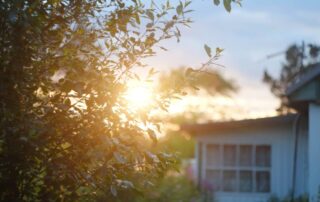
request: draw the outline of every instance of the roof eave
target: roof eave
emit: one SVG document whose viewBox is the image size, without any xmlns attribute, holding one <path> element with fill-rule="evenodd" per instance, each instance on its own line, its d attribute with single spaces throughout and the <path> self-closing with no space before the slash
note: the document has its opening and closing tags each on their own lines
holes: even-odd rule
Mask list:
<svg viewBox="0 0 320 202">
<path fill-rule="evenodd" d="M 188 132 L 193 135 L 203 134 L 213 132 L 229 130 L 236 130 L 249 128 L 256 127 L 269 127 L 271 123 L 272 124 L 275 125 L 288 124 L 292 122 L 298 114 L 290 114 L 288 115 L 282 116 L 270 117 L 255 119 L 249 119 L 237 121 L 215 122 L 211 123 L 199 124 L 185 124 L 180 126 L 180 130 Z"/>
</svg>

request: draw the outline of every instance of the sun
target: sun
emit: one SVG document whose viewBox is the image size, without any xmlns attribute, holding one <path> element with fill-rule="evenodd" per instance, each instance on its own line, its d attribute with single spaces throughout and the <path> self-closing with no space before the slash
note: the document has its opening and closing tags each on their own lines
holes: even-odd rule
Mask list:
<svg viewBox="0 0 320 202">
<path fill-rule="evenodd" d="M 154 101 L 153 89 L 151 85 L 150 85 L 146 82 L 145 82 L 132 81 L 128 82 L 128 87 L 124 95 L 124 97 L 126 101 L 129 108 L 133 110 L 138 110 L 145 109 L 151 106 Z"/>
</svg>

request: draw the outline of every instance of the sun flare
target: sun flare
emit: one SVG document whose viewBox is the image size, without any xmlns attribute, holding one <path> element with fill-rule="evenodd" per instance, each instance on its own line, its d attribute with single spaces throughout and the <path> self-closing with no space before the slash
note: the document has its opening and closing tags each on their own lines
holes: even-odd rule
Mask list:
<svg viewBox="0 0 320 202">
<path fill-rule="evenodd" d="M 129 82 L 128 88 L 126 92 L 125 91 L 125 96 L 124 96 L 127 102 L 129 108 L 135 110 L 140 110 L 145 108 L 151 106 L 154 100 L 154 97 L 152 87 L 145 82 Z"/>
</svg>

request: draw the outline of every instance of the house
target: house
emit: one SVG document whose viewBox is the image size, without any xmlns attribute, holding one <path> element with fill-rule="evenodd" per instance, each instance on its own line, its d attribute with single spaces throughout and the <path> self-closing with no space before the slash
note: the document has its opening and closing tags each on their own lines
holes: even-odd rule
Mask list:
<svg viewBox="0 0 320 202">
<path fill-rule="evenodd" d="M 196 152 L 197 182 L 201 189 L 212 191 L 218 202 L 258 202 L 268 201 L 272 195 L 281 198 L 307 195 L 311 202 L 320 202 L 320 65 L 317 65 L 306 72 L 287 89 L 287 94 L 290 106 L 296 109 L 297 113 L 281 116 L 235 121 L 182 125 L 181 129 L 194 135 L 196 140 Z"/>
</svg>

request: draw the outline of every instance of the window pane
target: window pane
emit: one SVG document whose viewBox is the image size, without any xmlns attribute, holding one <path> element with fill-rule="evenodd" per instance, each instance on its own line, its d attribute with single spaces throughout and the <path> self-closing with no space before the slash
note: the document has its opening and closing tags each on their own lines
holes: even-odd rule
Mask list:
<svg viewBox="0 0 320 202">
<path fill-rule="evenodd" d="M 260 146 L 256 146 L 256 166 L 263 167 L 270 167 L 271 157 L 271 147 L 267 145 L 258 145 Z"/>
<path fill-rule="evenodd" d="M 252 189 L 253 185 L 252 187 L 253 182 L 252 171 L 240 171 L 240 182 L 239 186 L 240 192 L 252 192 Z"/>
<path fill-rule="evenodd" d="M 251 166 L 252 164 L 252 148 L 253 150 L 252 146 L 248 145 L 241 145 L 240 148 L 240 157 L 239 155 L 240 166 Z"/>
<path fill-rule="evenodd" d="M 223 191 L 230 192 L 235 192 L 236 190 L 237 185 L 236 180 L 236 171 L 224 171 L 223 174 Z"/>
<path fill-rule="evenodd" d="M 224 166 L 235 166 L 236 164 L 236 146 L 234 145 L 224 145 L 224 151 L 223 156 Z"/>
<path fill-rule="evenodd" d="M 206 178 L 208 181 L 209 182 L 204 184 L 206 185 L 203 185 L 208 187 L 204 187 L 210 190 L 212 190 L 216 191 L 220 190 L 221 182 L 221 178 L 220 171 L 218 170 L 207 170 L 207 174 Z"/>
<path fill-rule="evenodd" d="M 220 154 L 219 145 L 214 145 L 212 144 L 207 146 L 207 154 L 206 161 L 208 166 L 219 166 L 221 165 Z"/>
<path fill-rule="evenodd" d="M 270 172 L 266 171 L 257 171 L 256 174 L 256 186 L 257 192 L 270 192 Z"/>
</svg>

